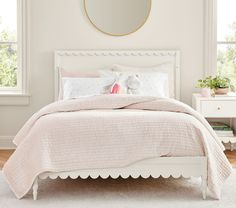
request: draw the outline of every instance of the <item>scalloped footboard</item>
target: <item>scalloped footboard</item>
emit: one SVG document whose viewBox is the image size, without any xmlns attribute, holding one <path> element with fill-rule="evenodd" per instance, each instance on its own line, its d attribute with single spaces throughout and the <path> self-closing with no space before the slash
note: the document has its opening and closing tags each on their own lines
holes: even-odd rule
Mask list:
<svg viewBox="0 0 236 208">
<path fill-rule="evenodd" d="M 207 187 L 207 157 L 159 157 L 157 158 L 147 159 L 136 162 L 124 167 L 111 168 L 101 169 L 86 169 L 70 171 L 60 172 L 46 172 L 39 175 L 35 180 L 33 187 L 33 197 L 35 201 L 37 199 L 38 189 L 38 180 L 41 179 L 48 179 L 46 178 L 54 179 L 58 178 L 65 179 L 69 177 L 73 179 L 77 179 L 79 177 L 83 179 L 90 177 L 94 179 L 100 177 L 104 179 L 110 177 L 114 179 L 121 177 L 125 179 L 131 176 L 131 177 L 136 179 L 141 176 L 143 178 L 149 178 L 150 176 L 154 178 L 158 178 L 161 176 L 165 178 L 169 178 L 171 176 L 175 178 L 178 178 L 182 176 L 186 178 L 193 176 L 194 177 L 202 177 L 202 183 L 201 187 L 203 199 L 206 199 Z"/>
</svg>

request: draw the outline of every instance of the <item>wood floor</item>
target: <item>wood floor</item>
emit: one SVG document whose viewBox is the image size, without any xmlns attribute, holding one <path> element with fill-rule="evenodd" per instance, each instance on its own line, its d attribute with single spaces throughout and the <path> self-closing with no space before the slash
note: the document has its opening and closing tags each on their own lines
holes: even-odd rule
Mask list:
<svg viewBox="0 0 236 208">
<path fill-rule="evenodd" d="M 236 150 L 232 151 L 234 152 L 228 151 L 226 151 L 226 155 L 233 167 L 236 168 Z"/>
<path fill-rule="evenodd" d="M 12 150 L 0 150 L 0 170 L 2 168 L 4 164 L 10 156 L 14 151 Z"/>
<path fill-rule="evenodd" d="M 10 156 L 14 151 L 12 150 L 0 150 L 0 169 L 2 168 L 4 164 Z M 236 151 L 230 152 L 232 151 L 226 151 L 226 153 L 227 157 L 232 165 L 232 166 L 236 168 Z"/>
</svg>

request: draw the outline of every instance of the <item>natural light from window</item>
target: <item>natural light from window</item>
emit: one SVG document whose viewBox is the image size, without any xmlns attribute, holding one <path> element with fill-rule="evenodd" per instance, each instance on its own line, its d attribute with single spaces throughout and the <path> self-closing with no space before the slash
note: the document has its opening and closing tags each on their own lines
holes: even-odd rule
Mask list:
<svg viewBox="0 0 236 208">
<path fill-rule="evenodd" d="M 0 89 L 5 88 L 16 88 L 17 86 L 17 31 L 17 0 L 0 0 Z"/>
<path fill-rule="evenodd" d="M 217 42 L 218 40 L 217 49 L 218 53 L 217 62 L 217 71 L 219 75 L 225 76 L 231 79 L 234 85 L 236 85 L 236 0 L 218 0 L 218 9 L 217 17 L 218 15 L 217 26 L 218 29 L 217 34 Z"/>
</svg>

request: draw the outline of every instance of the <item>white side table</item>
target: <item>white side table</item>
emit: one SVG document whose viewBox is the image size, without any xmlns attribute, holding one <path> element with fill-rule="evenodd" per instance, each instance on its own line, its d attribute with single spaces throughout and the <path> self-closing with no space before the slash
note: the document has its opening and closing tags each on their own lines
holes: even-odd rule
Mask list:
<svg viewBox="0 0 236 208">
<path fill-rule="evenodd" d="M 208 97 L 210 98 L 203 97 L 199 94 L 193 94 L 192 99 L 192 105 L 194 109 L 200 113 L 206 118 L 229 118 L 230 120 L 230 125 L 233 129 L 236 134 L 236 96 L 222 96 Z M 236 136 L 234 137 L 220 137 L 221 141 L 224 143 L 230 143 L 230 148 L 233 152 L 236 141 Z"/>
</svg>

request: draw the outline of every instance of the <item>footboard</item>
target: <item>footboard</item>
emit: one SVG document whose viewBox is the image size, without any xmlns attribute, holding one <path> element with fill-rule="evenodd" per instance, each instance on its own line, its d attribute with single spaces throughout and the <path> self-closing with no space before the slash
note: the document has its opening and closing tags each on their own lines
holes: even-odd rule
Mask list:
<svg viewBox="0 0 236 208">
<path fill-rule="evenodd" d="M 195 177 L 202 177 L 202 183 L 201 187 L 203 199 L 207 198 L 206 197 L 207 185 L 207 157 L 159 157 L 149 159 L 141 160 L 124 167 L 112 168 L 100 169 L 78 170 L 66 172 L 48 172 L 40 174 L 36 179 L 33 185 L 33 197 L 35 201 L 37 199 L 38 189 L 38 180 L 41 179 L 48 179 L 46 178 L 54 179 L 58 178 L 65 179 L 69 177 L 73 179 L 77 179 L 79 177 L 83 179 L 90 177 L 94 179 L 98 178 L 99 176 L 104 179 L 110 177 L 114 179 L 121 177 L 125 179 L 130 176 L 135 179 L 141 176 L 143 178 L 149 178 L 150 176 L 154 178 L 158 178 L 161 176 L 165 178 L 169 178 L 171 176 L 175 178 L 183 177 L 188 178 L 192 176 Z"/>
</svg>

